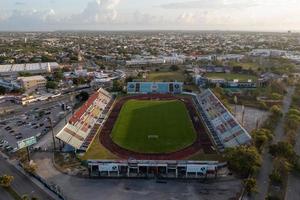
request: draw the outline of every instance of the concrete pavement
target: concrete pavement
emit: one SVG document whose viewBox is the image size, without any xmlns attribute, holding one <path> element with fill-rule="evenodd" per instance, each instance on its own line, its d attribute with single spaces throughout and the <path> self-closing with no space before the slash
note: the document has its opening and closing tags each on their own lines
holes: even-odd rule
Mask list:
<svg viewBox="0 0 300 200">
<path fill-rule="evenodd" d="M 167 180 L 166 183 L 158 183 L 152 179 L 149 180 L 145 179 L 85 179 L 67 175 L 61 173 L 54 168 L 52 162 L 52 154 L 43 152 L 41 153 L 35 153 L 33 157 L 34 160 L 38 165 L 37 173 L 48 181 L 57 184 L 61 189 L 64 195 L 69 200 L 96 199 L 115 200 L 115 199 L 122 200 L 142 199 L 145 200 L 161 199 L 172 200 L 220 200 L 233 199 L 241 189 L 241 181 L 233 177 L 222 178 L 215 180 L 208 180 L 204 182 L 189 180 Z"/>
</svg>

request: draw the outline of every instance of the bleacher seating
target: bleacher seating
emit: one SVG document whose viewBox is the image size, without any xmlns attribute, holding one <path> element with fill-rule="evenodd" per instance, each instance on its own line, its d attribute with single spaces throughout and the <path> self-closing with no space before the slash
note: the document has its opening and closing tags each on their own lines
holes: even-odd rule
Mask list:
<svg viewBox="0 0 300 200">
<path fill-rule="evenodd" d="M 195 103 L 199 112 L 217 147 L 221 151 L 228 147 L 233 147 L 241 145 L 247 144 L 251 141 L 251 137 L 248 133 L 238 122 L 235 118 L 226 108 L 213 93 L 212 91 L 208 89 L 203 92 L 195 97 Z"/>
<path fill-rule="evenodd" d="M 65 126 L 56 136 L 56 137 L 75 148 L 77 150 L 79 149 L 85 151 L 96 134 L 101 125 L 98 121 L 100 117 L 106 117 L 102 115 L 108 112 L 109 108 L 112 104 L 112 98 L 109 93 L 104 90 L 100 88 L 97 92 L 96 92 L 87 100 L 85 104 L 80 107 L 73 115 Z"/>
<path fill-rule="evenodd" d="M 158 94 L 178 94 L 182 93 L 182 89 L 183 83 L 179 82 L 128 82 L 127 87 L 127 93 L 130 94 L 153 94 L 157 93 Z"/>
</svg>

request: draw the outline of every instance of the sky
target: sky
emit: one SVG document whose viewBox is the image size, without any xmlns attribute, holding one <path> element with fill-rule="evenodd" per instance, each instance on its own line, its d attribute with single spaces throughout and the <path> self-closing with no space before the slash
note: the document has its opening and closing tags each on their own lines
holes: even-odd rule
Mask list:
<svg viewBox="0 0 300 200">
<path fill-rule="evenodd" d="M 275 31 L 300 30 L 300 0 L 0 0 L 0 31 L 44 31 L 67 30 L 231 30 L 254 31 Z"/>
</svg>

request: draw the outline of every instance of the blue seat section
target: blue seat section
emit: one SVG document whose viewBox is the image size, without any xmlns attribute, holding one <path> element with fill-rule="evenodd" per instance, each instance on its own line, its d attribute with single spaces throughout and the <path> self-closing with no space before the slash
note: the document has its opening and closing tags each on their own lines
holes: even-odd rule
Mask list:
<svg viewBox="0 0 300 200">
<path fill-rule="evenodd" d="M 227 109 L 221 102 L 213 93 L 211 90 L 207 89 L 199 95 L 197 95 L 195 102 L 196 102 L 196 106 L 199 112 L 215 143 L 219 150 L 225 150 L 223 148 L 234 147 L 250 143 L 252 138 L 246 130 L 242 127 L 234 116 Z"/>
<path fill-rule="evenodd" d="M 149 94 L 153 93 L 168 94 L 178 94 L 182 93 L 182 91 L 183 83 L 181 82 L 128 82 L 127 85 L 127 93 L 130 94 Z"/>
</svg>

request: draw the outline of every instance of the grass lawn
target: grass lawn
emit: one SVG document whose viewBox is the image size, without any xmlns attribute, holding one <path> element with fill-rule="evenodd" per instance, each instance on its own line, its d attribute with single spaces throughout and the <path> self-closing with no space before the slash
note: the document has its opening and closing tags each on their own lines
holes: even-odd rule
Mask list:
<svg viewBox="0 0 300 200">
<path fill-rule="evenodd" d="M 123 106 L 111 134 L 112 140 L 121 147 L 137 152 L 146 153 L 167 153 L 177 151 L 190 145 L 196 140 L 196 134 L 191 120 L 185 107 L 184 103 L 177 100 L 164 101 L 144 100 L 128 100 Z"/>
<path fill-rule="evenodd" d="M 185 79 L 185 77 L 183 73 L 184 72 L 178 71 L 171 72 L 169 71 L 167 72 L 153 72 L 149 73 L 147 77 L 147 81 L 152 81 L 156 82 L 161 81 L 172 81 L 176 80 L 177 81 L 182 81 L 182 83 Z"/>
<path fill-rule="evenodd" d="M 249 79 L 253 80 L 251 81 L 256 81 L 257 79 L 257 77 L 252 75 L 243 74 L 227 73 L 208 73 L 207 72 L 206 77 L 211 78 L 223 78 L 223 79 L 231 81 L 231 80 L 238 79 L 241 81 L 247 81 Z"/>
<path fill-rule="evenodd" d="M 109 151 L 100 143 L 99 138 L 99 133 L 95 138 L 87 152 L 82 156 L 78 157 L 82 160 L 95 159 L 118 159 L 118 157 Z"/>
</svg>

